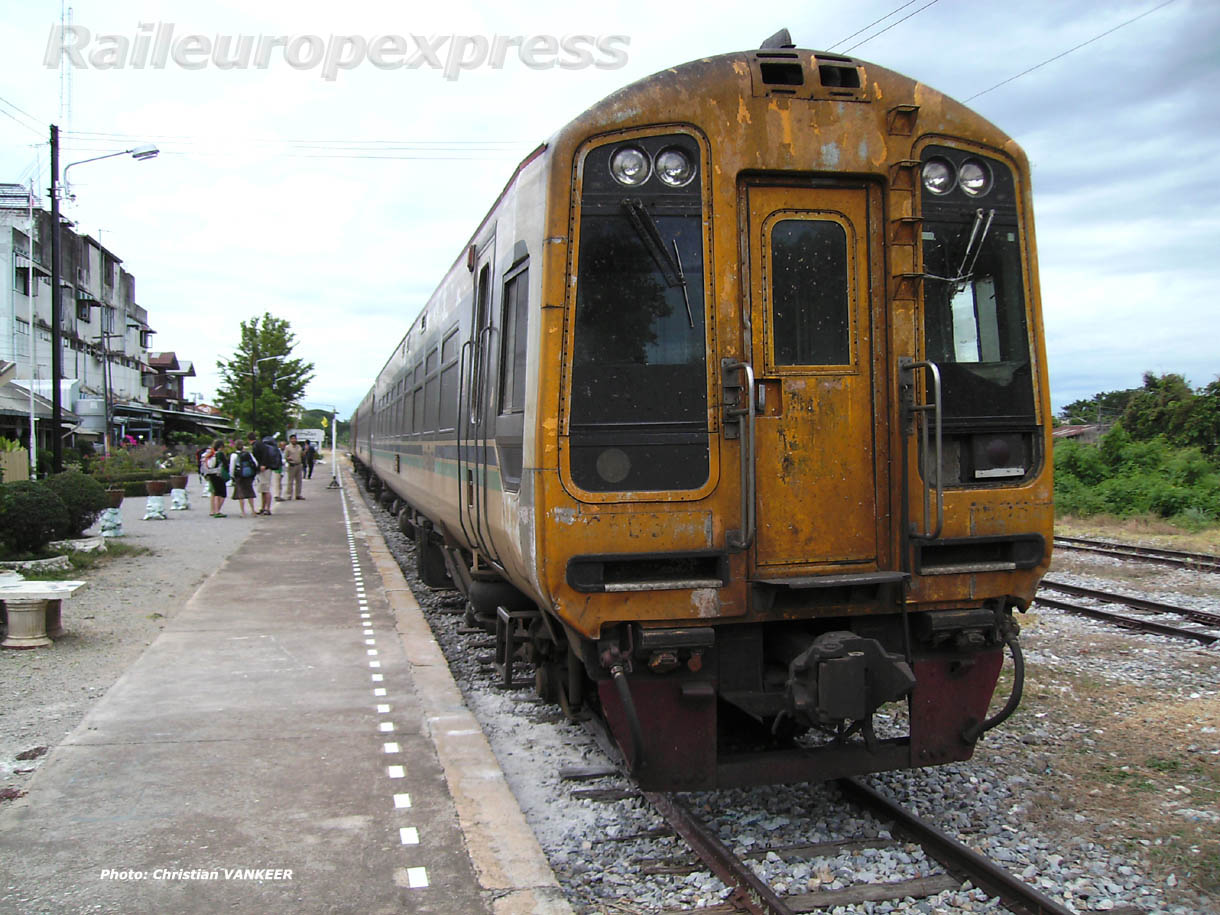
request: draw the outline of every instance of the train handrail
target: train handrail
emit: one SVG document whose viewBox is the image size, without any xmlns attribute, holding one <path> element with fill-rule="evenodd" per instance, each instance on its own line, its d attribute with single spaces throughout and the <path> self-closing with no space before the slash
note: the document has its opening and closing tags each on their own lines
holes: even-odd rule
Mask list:
<svg viewBox="0 0 1220 915">
<path fill-rule="evenodd" d="M 912 536 L 932 541 L 940 536 L 944 523 L 944 486 L 942 461 L 943 455 L 943 428 L 941 404 L 942 396 L 941 376 L 939 367 L 934 361 L 913 361 L 904 357 L 898 361 L 900 372 L 912 373 L 921 368 L 926 369 L 932 380 L 933 403 L 915 403 L 914 378 L 910 387 L 909 402 L 904 402 L 904 407 L 911 415 L 932 413 L 935 430 L 935 460 L 931 461 L 929 437 L 929 422 L 924 418 L 920 423 L 921 463 L 923 470 L 923 527 L 928 527 L 931 511 L 930 501 L 932 488 L 929 465 L 933 466 L 935 474 L 936 516 L 935 526 L 930 530 L 912 531 Z"/>
<path fill-rule="evenodd" d="M 722 362 L 722 371 L 726 374 L 740 370 L 744 372 L 745 384 L 742 388 L 742 397 L 735 406 L 725 408 L 726 421 L 737 420 L 740 441 L 741 487 L 741 507 L 742 531 L 728 531 L 727 538 L 730 547 L 740 550 L 747 549 L 753 542 L 756 526 L 756 494 L 755 439 L 756 413 L 754 387 L 755 378 L 752 366 L 748 362 L 727 360 Z"/>
</svg>

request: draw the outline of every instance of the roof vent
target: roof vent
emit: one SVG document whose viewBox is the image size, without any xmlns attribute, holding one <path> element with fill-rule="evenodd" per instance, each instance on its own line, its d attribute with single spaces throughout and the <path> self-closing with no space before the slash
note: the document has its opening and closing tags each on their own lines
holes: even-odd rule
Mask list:
<svg viewBox="0 0 1220 915">
<path fill-rule="evenodd" d="M 804 84 L 804 77 L 802 65 L 796 62 L 791 63 L 771 62 L 760 62 L 760 70 L 763 83 L 768 85 L 783 86 L 800 86 Z"/>
<path fill-rule="evenodd" d="M 827 62 L 825 58 L 818 57 L 818 64 L 819 79 L 823 87 L 841 89 L 859 89 L 861 85 L 859 71 L 855 65 L 845 65 Z"/>
<path fill-rule="evenodd" d="M 788 29 L 785 28 L 780 30 L 773 35 L 763 41 L 759 46 L 760 50 L 790 49 L 795 47 Z"/>
</svg>

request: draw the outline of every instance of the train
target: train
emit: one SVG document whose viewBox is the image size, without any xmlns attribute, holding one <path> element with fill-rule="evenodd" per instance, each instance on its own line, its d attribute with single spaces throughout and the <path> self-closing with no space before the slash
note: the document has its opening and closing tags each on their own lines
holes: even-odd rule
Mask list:
<svg viewBox="0 0 1220 915">
<path fill-rule="evenodd" d="M 1024 669 L 1015 614 L 1026 610 L 1050 561 L 1053 517 L 1049 398 L 1028 160 L 1014 140 L 964 105 L 918 81 L 854 57 L 798 48 L 782 31 L 754 50 L 707 57 L 643 78 L 598 102 L 531 152 L 518 166 L 390 355 L 351 418 L 352 462 L 416 542 L 419 577 L 430 588 L 459 590 L 473 619 L 495 633 L 497 663 L 507 683 L 519 658 L 532 663 L 537 693 L 574 715 L 596 712 L 641 786 L 672 791 L 823 779 L 969 760 L 982 735 L 1011 715 L 1021 698 Z M 1011 687 L 996 689 L 1011 655 Z"/>
</svg>

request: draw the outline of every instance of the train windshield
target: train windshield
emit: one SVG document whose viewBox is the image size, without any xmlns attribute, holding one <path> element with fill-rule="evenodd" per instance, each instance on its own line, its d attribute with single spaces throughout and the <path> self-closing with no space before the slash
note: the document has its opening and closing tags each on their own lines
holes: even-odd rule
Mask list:
<svg viewBox="0 0 1220 915">
<path fill-rule="evenodd" d="M 618 200 L 614 206 L 591 207 L 582 215 L 577 285 L 570 422 L 573 478 L 586 489 L 597 491 L 699 488 L 708 478 L 706 346 L 702 217 L 690 212 L 658 212 L 636 200 Z M 611 458 L 605 446 L 615 445 Z"/>
<path fill-rule="evenodd" d="M 1000 223 L 993 211 L 976 210 L 957 220 L 924 221 L 923 236 L 926 358 L 939 364 L 942 378 L 942 410 L 946 425 L 1034 423 L 1035 417 L 1030 345 L 1017 225 Z"/>
</svg>

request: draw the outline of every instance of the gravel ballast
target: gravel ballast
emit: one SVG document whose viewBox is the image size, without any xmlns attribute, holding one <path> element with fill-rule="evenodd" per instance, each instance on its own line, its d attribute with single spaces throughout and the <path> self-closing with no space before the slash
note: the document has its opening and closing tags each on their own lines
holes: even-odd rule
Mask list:
<svg viewBox="0 0 1220 915">
<path fill-rule="evenodd" d="M 1176 747 L 1187 764 L 1219 770 L 1220 735 L 1205 722 L 1220 705 L 1220 651 L 1164 637 L 1133 634 L 1036 606 L 1020 618 L 1028 667 L 1025 701 L 1015 718 L 984 737 L 972 761 L 929 769 L 883 773 L 865 781 L 1026 880 L 1074 912 L 1139 911 L 1169 915 L 1220 914 L 1220 896 L 1200 893 L 1188 877 L 1193 867 L 1208 867 L 1206 858 L 1165 863 L 1177 822 L 1214 816 L 1218 799 L 1183 785 L 1155 798 L 1160 821 L 1114 817 L 1090 772 L 1122 772 L 1124 749 L 1141 761 L 1152 746 L 1124 745 L 1116 752 L 1105 729 L 1081 715 L 1083 701 L 1102 722 L 1136 713 L 1153 696 L 1175 710 L 1195 715 Z M 642 800 L 595 801 L 572 796 L 576 787 L 624 787 L 617 777 L 576 784 L 561 781 L 561 768 L 609 763 L 589 735 L 526 690 L 502 691 L 495 686 L 488 637 L 463 632 L 462 599 L 453 592 L 434 592 L 418 583 L 412 544 L 399 532 L 393 516 L 374 506 L 375 515 L 443 647 L 468 704 L 474 710 L 573 907 L 581 913 L 648 912 L 719 904 L 729 891 L 704 869 L 677 875 L 646 875 L 650 864 L 691 860 L 679 839 L 641 837 L 663 823 Z M 834 785 L 801 784 L 687 794 L 684 799 L 737 852 L 855 838 L 889 838 L 888 827 L 844 803 Z M 766 852 L 753 866 L 779 893 L 813 893 L 869 882 L 894 882 L 943 872 L 919 847 L 904 843 L 807 861 Z M 832 913 L 954 913 L 1007 911 L 979 889 L 968 886 L 929 897 L 829 908 Z M 1220 578 L 1200 584 L 1197 574 L 1154 572 L 1157 596 L 1214 609 L 1220 596 Z M 1105 587 L 1107 567 L 1074 560 L 1056 563 L 1055 578 Z M 1100 705 L 1078 693 L 1090 684 L 1107 704 Z M 1163 737 L 1152 723 L 1147 738 Z"/>
</svg>

